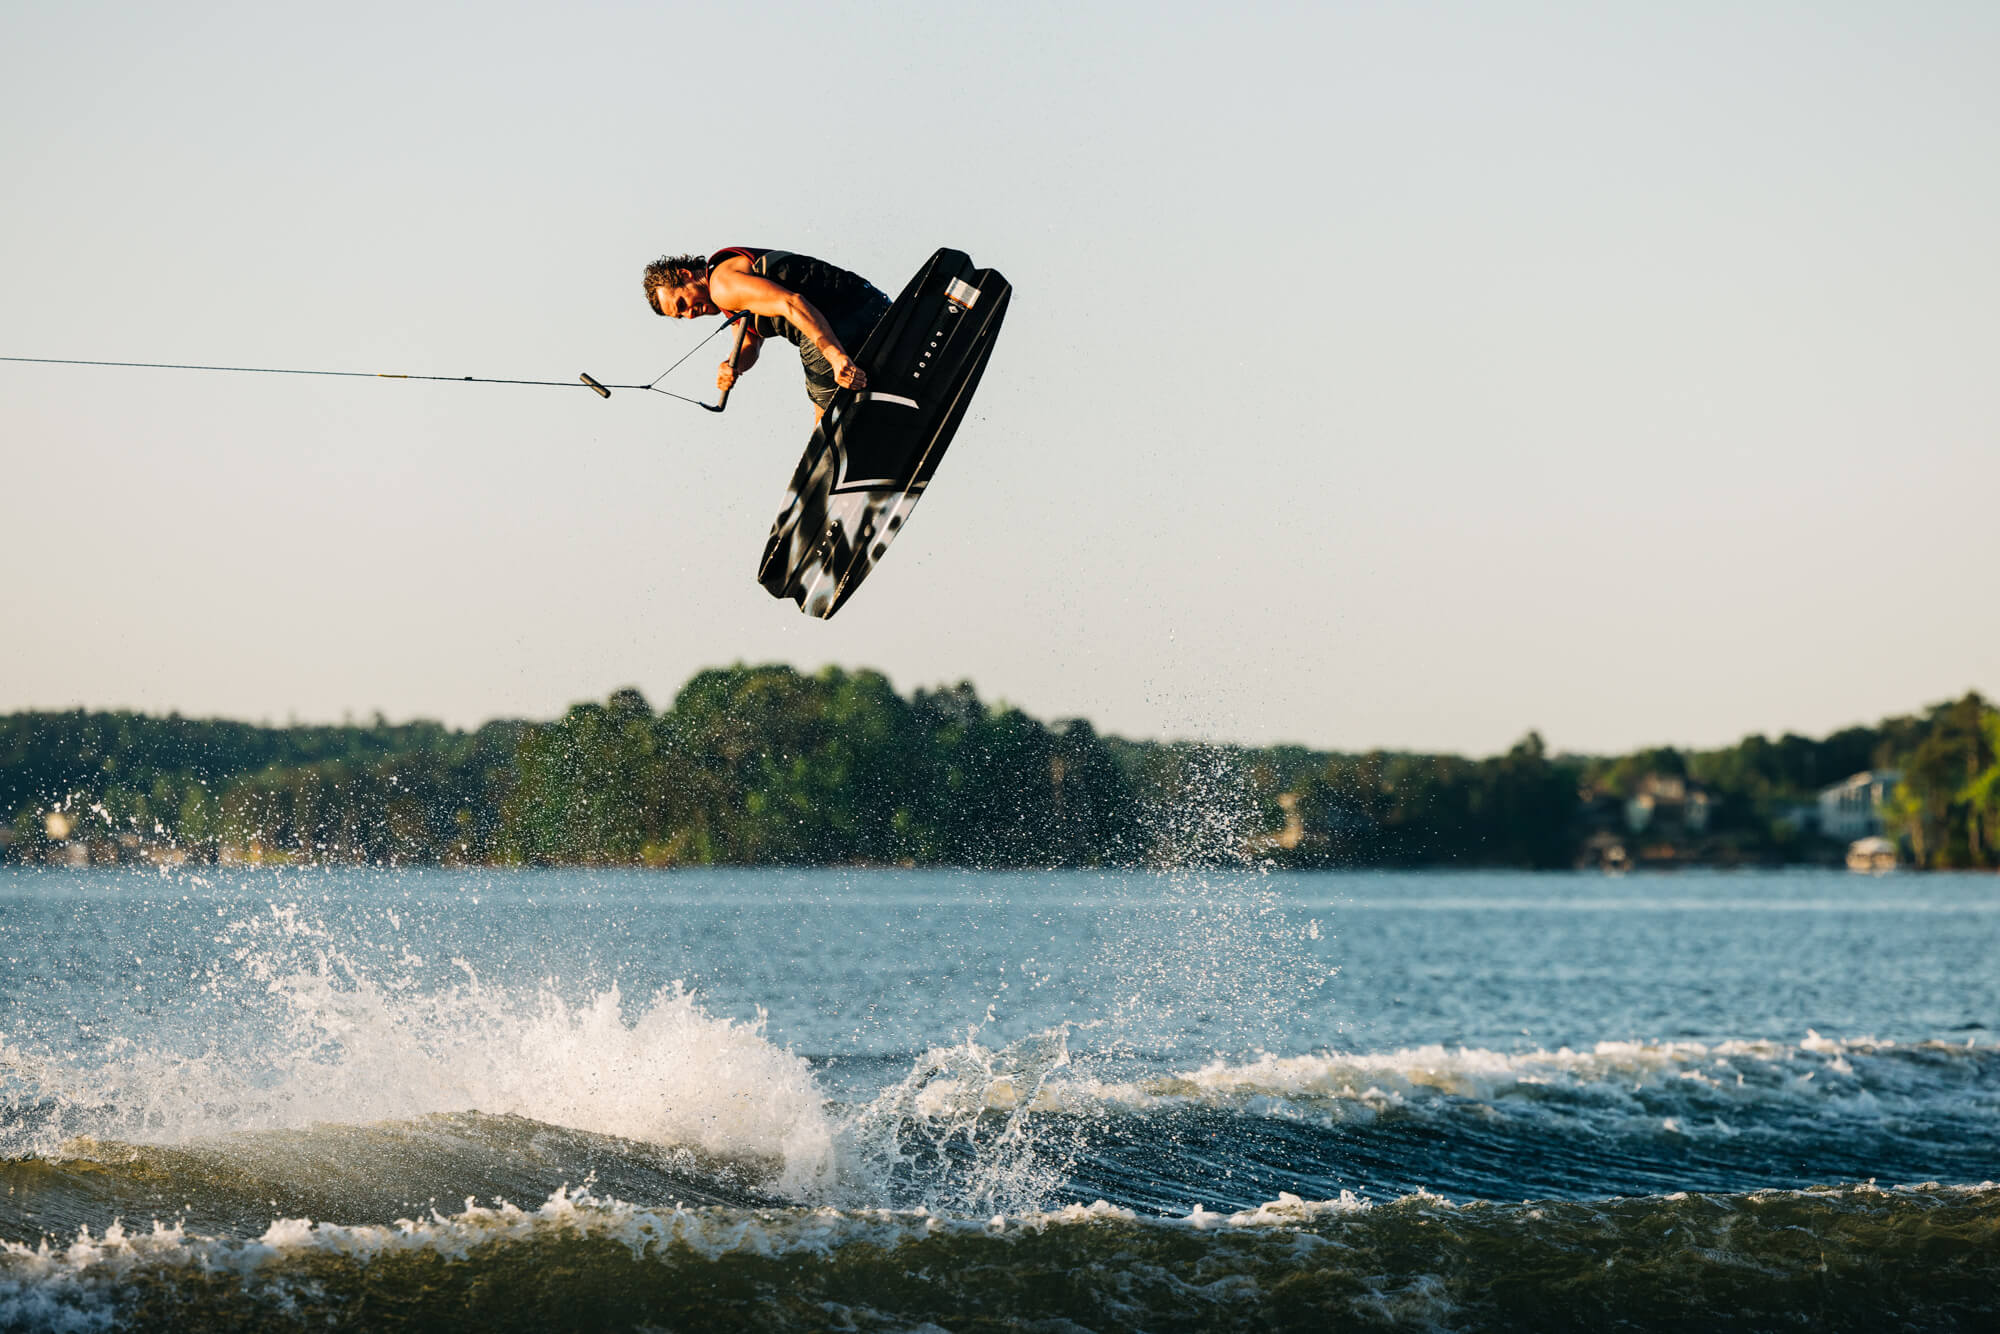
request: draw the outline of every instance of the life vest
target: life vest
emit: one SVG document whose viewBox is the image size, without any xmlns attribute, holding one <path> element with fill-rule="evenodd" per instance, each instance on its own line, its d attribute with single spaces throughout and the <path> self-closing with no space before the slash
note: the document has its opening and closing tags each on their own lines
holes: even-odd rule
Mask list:
<svg viewBox="0 0 2000 1334">
<path fill-rule="evenodd" d="M 856 314 L 886 306 L 888 297 L 858 275 L 814 257 L 793 252 L 745 247 L 727 247 L 710 256 L 710 270 L 729 257 L 741 255 L 752 260 L 750 271 L 806 298 L 836 330 L 848 325 Z M 803 347 L 803 332 L 779 316 L 750 315 L 745 322 L 762 338 L 778 337 Z M 725 315 L 738 313 L 725 308 Z"/>
</svg>

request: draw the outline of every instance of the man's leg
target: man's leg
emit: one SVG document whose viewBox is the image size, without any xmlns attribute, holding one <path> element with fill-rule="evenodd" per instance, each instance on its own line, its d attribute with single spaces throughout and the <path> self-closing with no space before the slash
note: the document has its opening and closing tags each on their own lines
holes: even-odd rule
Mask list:
<svg viewBox="0 0 2000 1334">
<path fill-rule="evenodd" d="M 801 361 L 805 373 L 807 394 L 813 403 L 816 427 L 838 388 L 831 365 L 817 347 L 807 344 L 801 347 Z"/>
<path fill-rule="evenodd" d="M 800 353 L 807 380 L 807 391 L 814 404 L 816 427 L 838 387 L 830 363 L 815 345 L 808 342 L 801 345 Z M 856 356 L 877 324 L 891 306 L 886 296 L 852 313 L 834 326 L 834 333 L 850 356 Z"/>
</svg>

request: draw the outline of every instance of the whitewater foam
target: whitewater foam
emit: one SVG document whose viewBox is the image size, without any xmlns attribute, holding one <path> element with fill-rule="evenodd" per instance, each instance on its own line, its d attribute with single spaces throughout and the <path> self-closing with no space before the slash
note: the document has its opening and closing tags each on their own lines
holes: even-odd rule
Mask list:
<svg viewBox="0 0 2000 1334">
<path fill-rule="evenodd" d="M 1338 1324 L 1424 1329 L 1465 1310 L 1482 1326 L 1542 1328 L 1551 1307 L 1517 1307 L 1523 1265 L 1538 1273 L 1536 1302 L 1562 1301 L 1566 1328 L 1672 1313 L 1673 1323 L 1712 1328 L 1812 1309 L 1834 1283 L 1853 1294 L 1859 1316 L 1828 1327 L 1874 1328 L 1894 1313 L 1928 1312 L 1947 1327 L 1990 1307 L 2000 1187 L 1985 1185 L 1766 1191 L 1725 1197 L 1678 1194 L 1623 1200 L 1462 1205 L 1420 1194 L 1376 1206 L 1350 1196 L 1312 1202 L 1287 1194 L 1244 1211 L 1149 1218 L 1104 1202 L 983 1218 L 910 1210 L 646 1208 L 580 1191 L 559 1190 L 534 1209 L 505 1204 L 354 1227 L 284 1217 L 253 1238 L 198 1237 L 175 1225 L 82 1231 L 67 1245 L 0 1243 L 0 1326 L 75 1331 L 117 1328 L 146 1294 L 181 1292 L 192 1309 L 308 1327 L 351 1316 L 371 1294 L 437 1318 L 487 1285 L 507 1286 L 530 1256 L 540 1277 L 520 1297 L 559 1305 L 615 1300 L 634 1316 L 679 1301 L 721 1320 L 747 1299 L 770 1325 L 781 1308 L 797 1320 L 869 1299 L 901 1314 L 866 1327 L 911 1328 L 919 1317 L 960 1319 L 1028 1304 L 1095 1323 L 1172 1323 L 1206 1311 L 1233 1328 L 1308 1309 Z M 730 1282 L 695 1267 L 728 1259 Z M 606 1248 L 625 1258 L 624 1270 L 603 1263 Z"/>
<path fill-rule="evenodd" d="M 1041 1087 L 1034 1109 L 1080 1115 L 1203 1107 L 1331 1124 L 1364 1123 L 1386 1116 L 1424 1116 L 1474 1104 L 1486 1113 L 1536 1119 L 1639 1123 L 1690 1133 L 1735 1134 L 1728 1115 L 1800 1115 L 1874 1121 L 1933 1113 L 1989 1118 L 2000 1115 L 2000 1051 L 1938 1042 L 1900 1044 L 1867 1038 L 1832 1040 L 1811 1031 L 1800 1043 L 1750 1040 L 1715 1043 L 1604 1041 L 1582 1051 L 1565 1048 L 1517 1053 L 1430 1045 L 1387 1052 L 1261 1057 L 1245 1063 L 1216 1062 L 1190 1071 L 1131 1081 L 1050 1080 Z"/>
<path fill-rule="evenodd" d="M 1001 1236 L 1109 1222 L 1184 1228 L 1193 1231 L 1294 1228 L 1379 1207 L 1345 1192 L 1337 1199 L 1309 1202 L 1289 1193 L 1247 1210 L 1219 1213 L 1198 1206 L 1184 1216 L 1145 1216 L 1103 1200 L 983 1217 L 937 1212 L 923 1206 L 906 1209 L 840 1209 L 829 1206 L 755 1211 L 715 1207 L 646 1207 L 568 1187 L 555 1191 L 540 1206 L 526 1209 L 504 1201 L 485 1207 L 468 1198 L 460 1212 L 396 1220 L 389 1224 L 342 1225 L 301 1218 L 277 1218 L 257 1238 L 214 1238 L 191 1235 L 181 1224 L 156 1221 L 141 1231 L 116 1221 L 95 1237 L 86 1226 L 67 1244 L 0 1242 L 0 1257 L 11 1280 L 44 1280 L 62 1274 L 117 1278 L 139 1264 L 199 1262 L 204 1268 L 247 1274 L 309 1249 L 364 1260 L 399 1251 L 426 1250 L 457 1261 L 493 1241 L 523 1241 L 547 1232 L 613 1240 L 639 1257 L 678 1245 L 710 1261 L 730 1253 L 771 1257 L 804 1253 L 824 1256 L 856 1243 L 885 1248 L 943 1233 Z M 1411 1197 L 1443 1205 L 1435 1196 Z"/>
<path fill-rule="evenodd" d="M 675 983 L 629 1009 L 616 984 L 572 1003 L 548 984 L 523 994 L 467 982 L 430 994 L 383 986 L 330 960 L 310 972 L 270 972 L 260 978 L 276 1011 L 276 1034 L 189 1055 L 120 1039 L 90 1067 L 0 1046 L 0 1062 L 19 1098 L 31 1096 L 48 1111 L 0 1123 L 0 1154 L 57 1157 L 73 1135 L 159 1145 L 323 1123 L 359 1124 L 468 1111 L 503 1114 L 756 1164 L 769 1187 L 801 1199 L 826 1186 L 834 1172 L 833 1129 L 807 1062 L 766 1038 L 762 1016 L 744 1023 L 706 1014 L 694 994 Z"/>
<path fill-rule="evenodd" d="M 847 1198 L 881 1198 L 880 1191 L 896 1185 L 914 1191 L 931 1205 L 967 1209 L 1022 1210 L 1044 1202 L 1064 1180 L 1078 1150 L 1072 1127 L 1051 1125 L 1033 1115 L 1042 1105 L 1048 1080 L 1070 1062 L 1066 1025 L 990 1051 L 970 1032 L 958 1045 L 932 1048 L 915 1061 L 906 1077 L 845 1117 L 839 1135 L 843 1176 L 850 1182 Z"/>
</svg>

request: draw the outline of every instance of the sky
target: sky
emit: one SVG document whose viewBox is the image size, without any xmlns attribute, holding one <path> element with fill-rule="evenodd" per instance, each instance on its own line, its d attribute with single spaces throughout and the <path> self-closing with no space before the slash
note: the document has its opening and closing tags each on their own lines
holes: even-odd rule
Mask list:
<svg viewBox="0 0 2000 1334">
<path fill-rule="evenodd" d="M 255 719 L 544 717 L 631 684 L 662 707 L 694 670 L 739 661 L 879 668 L 903 690 L 964 680 L 1041 718 L 1080 716 L 1115 734 L 1492 753 L 1537 728 L 1554 748 L 1590 752 L 1833 729 L 2000 685 L 2000 7 L 1989 3 L 1037 4 L 0 4 L 0 355 L 646 382 L 708 331 L 651 314 L 639 278 L 653 256 L 743 243 L 819 254 L 894 291 L 941 244 L 1006 273 L 1015 297 L 980 395 L 920 509 L 866 587 L 832 622 L 811 621 L 755 584 L 755 565 L 812 421 L 797 364 L 774 346 L 718 416 L 639 392 L 0 364 L 0 708 L 122 707 Z M 726 348 L 720 337 L 665 383 L 701 395 Z"/>
</svg>

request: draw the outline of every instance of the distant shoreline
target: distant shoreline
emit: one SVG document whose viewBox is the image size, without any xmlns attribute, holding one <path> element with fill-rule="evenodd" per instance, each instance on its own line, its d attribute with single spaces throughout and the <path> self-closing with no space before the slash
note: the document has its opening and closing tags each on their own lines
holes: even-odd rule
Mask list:
<svg viewBox="0 0 2000 1334">
<path fill-rule="evenodd" d="M 1753 736 L 1722 750 L 1651 749 L 1613 758 L 1549 754 L 1535 733 L 1494 758 L 1137 741 L 1101 736 L 1082 719 L 1049 723 L 980 699 L 970 683 L 898 695 L 879 672 L 737 666 L 697 673 L 662 711 L 629 689 L 545 723 L 500 720 L 466 732 L 428 723 L 280 727 L 122 712 L 31 712 L 0 716 L 0 862 L 52 865 L 808 866 L 1019 869 L 1204 864 L 1299 869 L 1578 867 L 1610 870 L 1844 864 L 1871 870 L 2000 868 L 2000 711 L 1976 695 L 1819 739 Z"/>
</svg>

